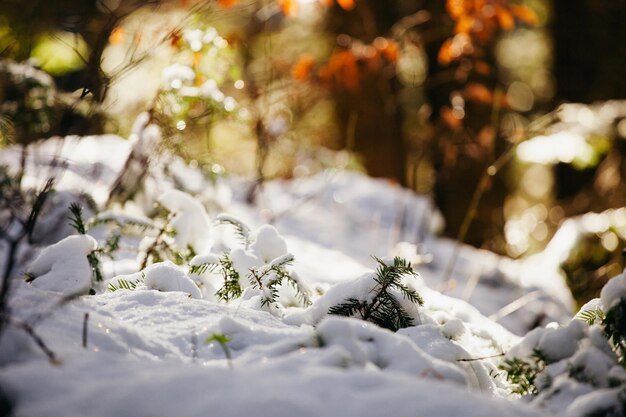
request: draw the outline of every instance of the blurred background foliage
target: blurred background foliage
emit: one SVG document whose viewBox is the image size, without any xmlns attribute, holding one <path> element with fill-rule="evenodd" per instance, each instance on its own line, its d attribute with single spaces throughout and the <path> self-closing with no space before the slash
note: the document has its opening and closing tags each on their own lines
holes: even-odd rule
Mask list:
<svg viewBox="0 0 626 417">
<path fill-rule="evenodd" d="M 252 203 L 264 179 L 302 177 L 328 167 L 358 169 L 433 197 L 446 219 L 445 235 L 515 258 L 542 250 L 566 217 L 624 207 L 626 132 L 626 53 L 626 1 L 600 2 L 592 0 L 160 0 L 4 1 L 0 2 L 0 130 L 4 142 L 24 146 L 49 136 L 114 132 L 127 137 L 137 116 L 146 110 L 163 131 L 163 146 L 184 156 L 189 163 L 217 174 L 224 172 L 257 178 L 248 196 Z M 604 213 L 605 219 L 589 228 L 563 267 L 579 300 L 585 300 L 623 266 L 625 215 Z"/>
</svg>

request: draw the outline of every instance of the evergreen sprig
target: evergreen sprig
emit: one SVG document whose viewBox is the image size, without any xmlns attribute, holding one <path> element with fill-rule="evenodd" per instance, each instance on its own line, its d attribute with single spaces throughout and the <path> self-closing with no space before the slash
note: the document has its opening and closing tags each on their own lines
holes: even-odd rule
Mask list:
<svg viewBox="0 0 626 417">
<path fill-rule="evenodd" d="M 597 309 L 583 310 L 579 311 L 574 318 L 585 321 L 588 325 L 592 325 L 598 322 L 603 322 L 605 318 L 604 314 L 601 308 L 595 308 Z"/>
<path fill-rule="evenodd" d="M 287 271 L 286 267 L 292 264 L 294 258 L 292 254 L 286 254 L 257 269 L 252 269 L 248 277 L 252 286 L 263 291 L 263 297 L 261 303 L 262 306 L 267 306 L 275 303 L 278 297 L 279 287 L 284 281 L 293 286 L 298 296 L 305 305 L 309 305 L 310 301 L 307 292 L 299 281 L 295 278 Z"/>
<path fill-rule="evenodd" d="M 54 184 L 55 180 L 51 178 L 46 181 L 46 182 L 42 188 L 37 194 L 33 203 L 24 227 L 24 229 L 27 234 L 29 243 L 32 243 L 32 237 L 34 232 L 35 226 L 40 215 L 44 205 L 48 198 L 54 191 Z"/>
<path fill-rule="evenodd" d="M 251 242 L 250 239 L 250 229 L 244 222 L 233 216 L 224 213 L 217 216 L 216 219 L 219 223 L 226 224 L 233 226 L 237 234 L 241 239 L 244 243 L 246 249 L 248 248 Z"/>
<path fill-rule="evenodd" d="M 117 284 L 111 283 L 109 283 L 107 288 L 109 292 L 113 292 L 122 289 L 133 290 L 137 288 L 138 282 L 131 281 L 122 279 L 118 279 Z"/>
<path fill-rule="evenodd" d="M 81 235 L 85 235 L 87 231 L 86 224 L 83 218 L 82 207 L 76 203 L 72 203 L 69 208 L 71 215 L 69 219 L 71 221 L 70 225 Z M 101 263 L 98 256 L 102 253 L 102 249 L 97 249 L 88 253 L 87 258 L 88 262 L 91 268 L 93 277 L 96 282 L 101 282 L 104 278 L 101 267 Z"/>
<path fill-rule="evenodd" d="M 541 357 L 542 355 L 535 354 L 533 357 L 534 361 L 531 363 L 516 357 L 511 359 L 507 359 L 498 367 L 506 373 L 506 378 L 514 387 L 511 392 L 522 395 L 538 394 L 538 390 L 535 381 L 536 377 L 545 368 L 545 363 Z"/>
<path fill-rule="evenodd" d="M 143 270 L 149 263 L 154 263 L 161 262 L 165 260 L 170 260 L 176 264 L 181 265 L 190 261 L 196 254 L 193 248 L 188 245 L 187 248 L 179 251 L 172 246 L 169 239 L 175 237 L 177 232 L 170 224 L 172 217 L 171 215 L 167 215 L 166 222 L 159 228 L 153 241 L 145 251 L 142 261 L 140 265 Z"/>
<path fill-rule="evenodd" d="M 375 295 L 368 301 L 352 297 L 348 298 L 343 302 L 330 308 L 329 314 L 348 316 L 355 316 L 374 323 L 381 327 L 396 331 L 402 328 L 413 326 L 413 318 L 401 305 L 397 298 L 389 291 L 398 290 L 404 298 L 417 305 L 423 305 L 423 299 L 416 291 L 403 283 L 403 277 L 407 275 L 416 275 L 408 261 L 399 257 L 395 257 L 391 266 L 379 258 L 375 258 L 379 265 L 376 270 L 373 278 L 377 285 L 371 290 Z"/>
<path fill-rule="evenodd" d="M 605 335 L 610 342 L 617 356 L 619 363 L 626 368 L 626 298 L 622 298 L 619 303 L 612 307 L 606 314 L 603 321 Z"/>
<path fill-rule="evenodd" d="M 121 289 L 134 290 L 136 289 L 138 285 L 144 283 L 146 277 L 145 272 L 142 271 L 139 279 L 135 281 L 130 280 L 121 278 L 118 278 L 116 283 L 109 282 L 107 288 L 108 292 L 113 292 Z"/>
</svg>

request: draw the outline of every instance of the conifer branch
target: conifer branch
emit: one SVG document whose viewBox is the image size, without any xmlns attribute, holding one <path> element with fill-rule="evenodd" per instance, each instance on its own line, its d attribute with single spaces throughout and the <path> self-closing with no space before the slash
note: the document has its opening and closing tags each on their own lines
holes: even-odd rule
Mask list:
<svg viewBox="0 0 626 417">
<path fill-rule="evenodd" d="M 70 219 L 71 221 L 70 225 L 81 235 L 85 235 L 87 231 L 87 227 L 82 214 L 82 207 L 76 203 L 71 203 L 69 208 L 71 215 Z M 101 267 L 101 263 L 98 257 L 102 250 L 97 249 L 92 251 L 87 255 L 87 259 L 92 271 L 92 274 L 95 282 L 101 282 L 104 278 Z"/>
<path fill-rule="evenodd" d="M 250 244 L 250 229 L 244 222 L 233 216 L 228 214 L 222 213 L 215 218 L 220 223 L 224 224 L 228 224 L 234 227 L 237 235 L 239 236 L 244 243 L 246 250 Z"/>
<path fill-rule="evenodd" d="M 395 257 L 392 265 L 388 265 L 381 259 L 375 258 L 379 264 L 373 277 L 377 285 L 369 292 L 376 292 L 370 302 L 352 297 L 346 299 L 343 303 L 333 306 L 328 310 L 329 314 L 358 317 L 363 320 L 370 321 L 380 326 L 394 331 L 413 325 L 413 318 L 401 305 L 398 299 L 389 291 L 398 290 L 404 298 L 417 305 L 423 305 L 423 300 L 417 292 L 405 285 L 402 280 L 405 275 L 416 275 L 409 262 L 401 258 Z"/>
</svg>

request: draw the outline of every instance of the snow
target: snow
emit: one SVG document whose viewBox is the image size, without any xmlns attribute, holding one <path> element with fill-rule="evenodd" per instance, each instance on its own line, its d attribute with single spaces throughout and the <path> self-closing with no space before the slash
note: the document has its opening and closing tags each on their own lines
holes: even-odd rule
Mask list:
<svg viewBox="0 0 626 417">
<path fill-rule="evenodd" d="M 191 195 L 178 190 L 172 189 L 165 192 L 158 197 L 158 202 L 174 215 L 168 223 L 176 232 L 173 238 L 176 247 L 180 250 L 184 250 L 188 247 L 192 247 L 196 253 L 203 253 L 207 252 L 212 244 L 211 235 L 211 222 L 202 204 L 196 200 Z"/>
<path fill-rule="evenodd" d="M 26 273 L 32 280 L 32 285 L 43 290 L 56 292 L 66 295 L 86 293 L 91 288 L 92 270 L 86 256 L 97 248 L 97 241 L 89 235 L 78 235 L 68 237 L 44 249 L 30 265 Z"/>
<path fill-rule="evenodd" d="M 167 261 L 165 262 L 153 264 L 146 268 L 144 272 L 145 276 L 144 284 L 146 288 L 161 291 L 180 291 L 186 293 L 192 298 L 202 298 L 200 291 L 197 285 L 187 276 L 183 270 L 171 262 Z"/>
<path fill-rule="evenodd" d="M 622 274 L 609 280 L 605 286 L 601 290 L 600 298 L 603 310 L 606 313 L 623 299 L 626 299 L 626 273 L 622 273 Z"/>
<path fill-rule="evenodd" d="M 57 229 L 50 242 L 24 246 L 20 267 L 36 278 L 29 284 L 16 275 L 10 296 L 12 322 L 29 324 L 60 361 L 53 364 L 19 326 L 9 326 L 0 338 L 0 382 L 20 416 L 145 416 L 152 415 L 203 416 L 322 416 L 545 416 L 571 417 L 619 406 L 626 376 L 600 326 L 572 318 L 571 300 L 557 264 L 580 229 L 580 222 L 566 222 L 560 237 L 532 262 L 510 260 L 436 236 L 442 220 L 431 201 L 381 180 L 373 180 L 357 173 L 328 171 L 308 178 L 265 183 L 259 208 L 244 203 L 249 183 L 233 178 L 210 180 L 177 158 L 165 155 L 152 163 L 144 188 L 133 200 L 97 213 L 89 235 L 61 236 L 73 231 Z M 112 153 L 124 156 L 158 139 L 158 132 L 142 114 L 129 141 L 114 137 L 54 140 L 35 147 L 27 162 L 26 183 L 39 186 L 42 166 L 59 155 L 72 160 L 57 184 L 63 195 L 53 213 L 68 222 L 61 208 L 79 188 L 93 192 L 102 208 L 126 158 L 105 158 Z M 413 325 L 393 332 L 356 318 L 328 315 L 329 309 L 351 297 L 372 302 L 376 284 L 372 254 L 388 261 L 393 254 L 406 257 L 420 274 L 403 276 L 403 283 L 425 299 L 422 306 L 408 302 L 398 291 L 390 291 L 413 320 Z M 184 255 L 141 268 L 141 232 L 123 235 L 119 250 L 110 258 L 100 257 L 106 281 L 95 286 L 87 255 L 103 244 L 112 226 L 133 222 L 144 226 L 169 225 L 164 239 Z M 538 395 L 519 401 L 510 394 L 511 386 L 499 368 L 505 358 L 533 361 L 538 350 L 547 362 L 537 377 Z M 231 260 L 244 294 L 225 303 L 215 295 L 225 282 L 221 272 L 223 259 Z M 584 308 L 607 310 L 625 296 L 623 275 L 608 282 L 599 299 Z M 276 302 L 263 305 L 279 267 L 306 291 L 313 303 L 307 307 L 288 283 L 277 286 Z M 167 220 L 151 218 L 157 201 L 170 212 Z M 190 274 L 191 266 L 217 265 L 201 274 Z M 16 151 L 0 152 L 0 161 L 11 161 Z M 136 288 L 107 291 L 107 286 L 120 287 L 126 281 Z M 249 280 L 255 273 L 261 282 L 258 287 Z M 97 294 L 77 297 L 93 287 Z M 454 256 L 450 277 L 443 276 Z M 530 328 L 555 321 L 547 327 Z"/>
<path fill-rule="evenodd" d="M 273 260 L 287 254 L 287 246 L 285 241 L 278 233 L 275 227 L 268 225 L 263 225 L 253 234 L 252 238 L 253 242 L 250 248 L 266 265 Z"/>
</svg>

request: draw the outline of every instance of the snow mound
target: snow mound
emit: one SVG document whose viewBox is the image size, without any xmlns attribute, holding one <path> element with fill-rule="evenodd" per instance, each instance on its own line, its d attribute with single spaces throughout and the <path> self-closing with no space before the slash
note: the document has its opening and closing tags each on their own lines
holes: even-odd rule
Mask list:
<svg viewBox="0 0 626 417">
<path fill-rule="evenodd" d="M 161 291 L 180 291 L 186 293 L 192 298 L 202 298 L 200 291 L 196 284 L 188 277 L 182 269 L 169 261 L 157 263 L 147 267 L 144 271 L 145 276 L 144 285 L 147 289 L 151 289 Z"/>
<path fill-rule="evenodd" d="M 176 231 L 173 239 L 178 250 L 185 250 L 189 247 L 192 247 L 196 253 L 206 253 L 210 248 L 212 243 L 211 238 L 211 225 L 210 220 L 202 204 L 190 195 L 181 191 L 172 189 L 165 192 L 159 196 L 158 202 L 174 215 L 169 224 Z"/>
<path fill-rule="evenodd" d="M 32 285 L 40 289 L 57 292 L 68 295 L 87 293 L 92 284 L 92 270 L 86 256 L 97 248 L 97 241 L 89 235 L 74 235 L 66 238 L 44 249 L 32 263 L 27 270 L 27 275 L 32 282 Z"/>
</svg>

